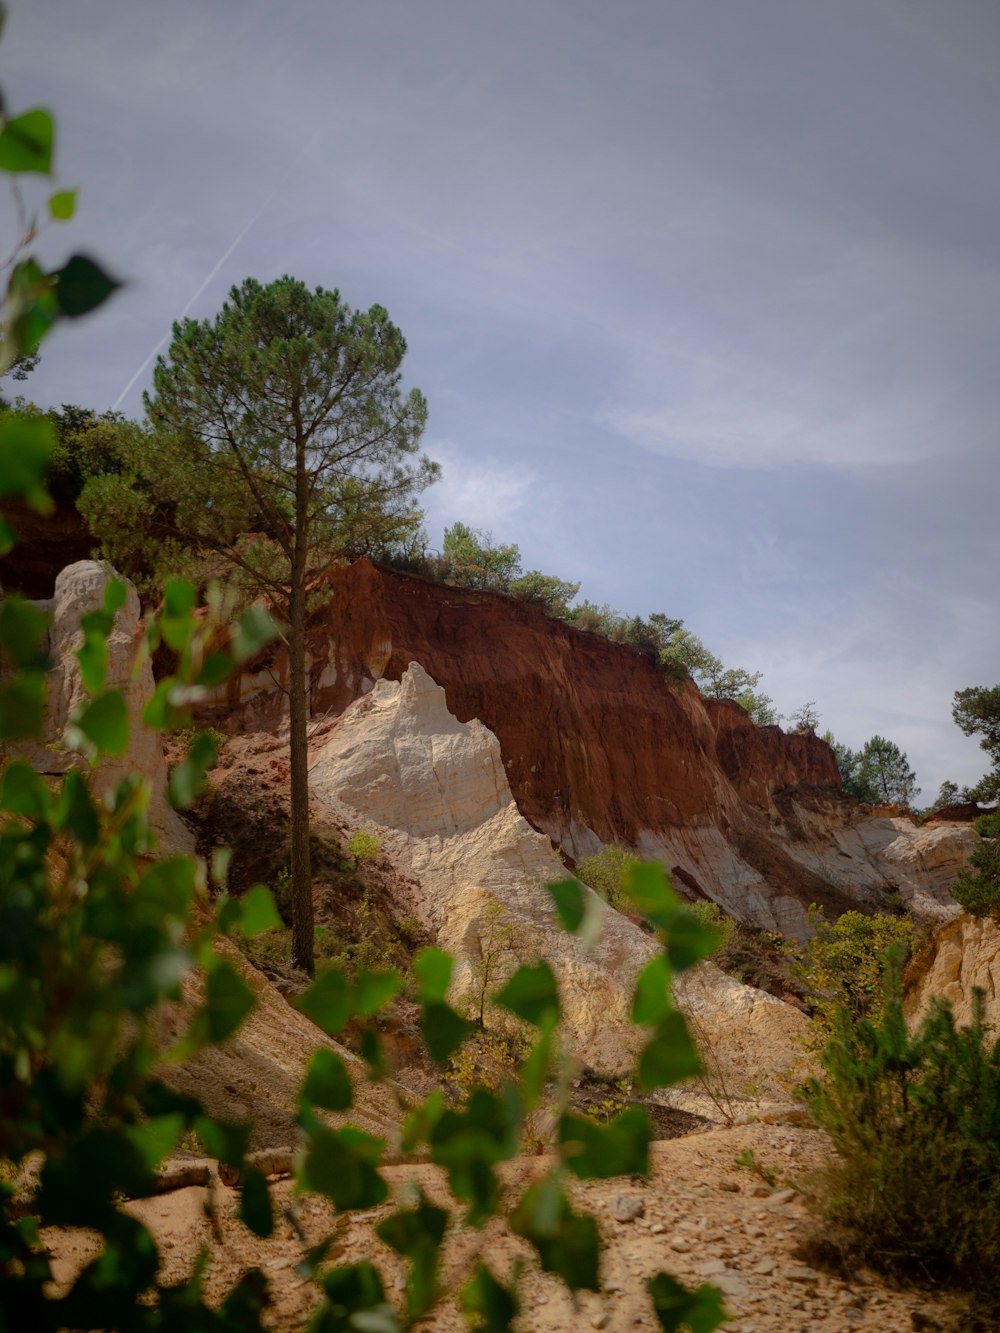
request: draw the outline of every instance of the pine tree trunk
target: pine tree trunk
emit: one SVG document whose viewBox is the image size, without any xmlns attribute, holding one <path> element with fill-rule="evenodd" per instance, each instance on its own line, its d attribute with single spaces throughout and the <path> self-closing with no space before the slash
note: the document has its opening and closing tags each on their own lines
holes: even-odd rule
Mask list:
<svg viewBox="0 0 1000 1333">
<path fill-rule="evenodd" d="M 310 976 L 314 974 L 314 920 L 312 892 L 308 763 L 308 698 L 306 664 L 306 621 L 308 532 L 307 528 L 305 451 L 301 437 L 297 440 L 296 528 L 293 551 L 289 609 L 290 626 L 289 649 L 291 851 L 292 927 L 292 964 L 306 971 Z"/>
</svg>

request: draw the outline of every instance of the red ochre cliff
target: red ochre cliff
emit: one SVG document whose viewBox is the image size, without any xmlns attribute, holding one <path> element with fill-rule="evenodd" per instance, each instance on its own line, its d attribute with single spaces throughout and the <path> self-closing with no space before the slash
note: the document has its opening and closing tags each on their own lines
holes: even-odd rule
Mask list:
<svg viewBox="0 0 1000 1333">
<path fill-rule="evenodd" d="M 330 601 L 314 616 L 310 632 L 312 717 L 337 716 L 382 676 L 396 681 L 415 660 L 444 688 L 449 708 L 462 722 L 478 717 L 498 738 L 513 795 L 526 818 L 576 857 L 613 840 L 676 860 L 682 882 L 715 894 L 720 849 L 700 848 L 685 831 L 707 830 L 727 844 L 722 861 L 738 854 L 749 877 L 759 878 L 745 849 L 779 816 L 772 797 L 789 789 L 827 789 L 835 801 L 841 784 L 832 750 L 813 735 L 786 735 L 777 727 L 757 728 L 737 704 L 703 699 L 693 684 L 671 684 L 644 654 L 550 619 L 534 606 L 496 594 L 446 586 L 360 560 L 330 576 Z M 275 685 L 287 668 L 282 654 L 232 683 L 226 709 L 229 730 L 272 729 L 282 722 L 284 697 Z M 811 885 L 808 900 L 827 897 L 821 884 Z"/>
</svg>

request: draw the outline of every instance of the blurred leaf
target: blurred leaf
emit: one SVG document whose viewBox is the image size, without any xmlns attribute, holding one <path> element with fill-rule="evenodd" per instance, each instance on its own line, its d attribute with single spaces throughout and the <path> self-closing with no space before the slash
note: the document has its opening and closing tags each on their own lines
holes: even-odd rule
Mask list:
<svg viewBox="0 0 1000 1333">
<path fill-rule="evenodd" d="M 475 1025 L 466 1020 L 447 1004 L 439 1001 L 424 1004 L 421 1019 L 421 1027 L 427 1049 L 433 1059 L 440 1064 L 445 1063 L 471 1032 L 475 1030 Z"/>
<path fill-rule="evenodd" d="M 197 601 L 197 590 L 194 584 L 188 580 L 171 579 L 165 585 L 163 606 L 159 614 L 158 621 L 163 639 L 177 653 L 183 652 L 193 634 L 196 622 L 194 612 Z"/>
<path fill-rule="evenodd" d="M 563 1155 L 569 1169 L 581 1179 L 608 1178 L 619 1175 L 647 1175 L 649 1168 L 649 1145 L 651 1138 L 651 1128 L 648 1115 L 642 1107 L 628 1107 L 617 1117 L 600 1126 L 587 1118 L 568 1113 L 561 1118 L 559 1125 L 559 1141 L 563 1148 Z"/>
<path fill-rule="evenodd" d="M 448 1213 L 422 1198 L 417 1208 L 398 1212 L 383 1221 L 376 1229 L 379 1236 L 386 1244 L 409 1260 L 410 1268 L 407 1283 L 407 1311 L 411 1321 L 418 1319 L 433 1305 L 438 1293 L 437 1273 L 441 1247 L 448 1222 Z"/>
<path fill-rule="evenodd" d="M 461 1300 L 462 1309 L 471 1319 L 471 1327 L 481 1333 L 513 1333 L 513 1320 L 517 1317 L 520 1307 L 515 1290 L 500 1283 L 485 1265 L 480 1264 L 462 1291 Z"/>
<path fill-rule="evenodd" d="M 53 220 L 62 221 L 68 221 L 74 216 L 76 205 L 77 189 L 55 192 L 49 199 L 49 212 Z"/>
<path fill-rule="evenodd" d="M 592 1217 L 574 1214 L 567 1198 L 553 1178 L 549 1176 L 528 1189 L 510 1218 L 511 1230 L 530 1242 L 537 1252 L 542 1268 L 561 1277 L 572 1292 L 581 1289 L 599 1290 L 598 1272 L 600 1240 L 596 1222 Z"/>
<path fill-rule="evenodd" d="M 54 139 L 54 126 L 50 113 L 43 108 L 34 108 L 7 122 L 0 133 L 0 170 L 10 173 L 32 172 L 42 174 L 50 174 Z"/>
<path fill-rule="evenodd" d="M 87 314 L 102 304 L 121 284 L 109 276 L 94 260 L 78 254 L 71 257 L 63 267 L 53 275 L 58 279 L 55 290 L 56 300 L 60 311 L 63 315 L 73 318 Z"/>
<path fill-rule="evenodd" d="M 324 1275 L 321 1281 L 326 1295 L 327 1307 L 322 1309 L 310 1325 L 310 1333 L 395 1333 L 399 1326 L 391 1307 L 386 1303 L 384 1290 L 379 1272 L 369 1262 L 339 1267 Z M 384 1322 L 378 1324 L 363 1322 L 365 1314 L 379 1316 Z"/>
<path fill-rule="evenodd" d="M 413 971 L 418 983 L 420 999 L 426 1003 L 444 1000 L 450 984 L 454 963 L 451 955 L 434 946 L 426 946 L 418 951 L 413 962 Z"/>
<path fill-rule="evenodd" d="M 277 636 L 277 625 L 268 612 L 262 607 L 255 605 L 248 609 L 239 619 L 232 635 L 232 652 L 237 663 L 242 663 L 255 656 L 257 652 Z"/>
<path fill-rule="evenodd" d="M 404 1120 L 402 1129 L 401 1146 L 404 1153 L 412 1152 L 423 1143 L 428 1141 L 445 1108 L 443 1092 L 437 1088 Z"/>
<path fill-rule="evenodd" d="M 0 786 L 0 809 L 23 816 L 37 822 L 45 822 L 50 818 L 52 802 L 48 789 L 43 779 L 27 764 L 22 761 L 13 761 L 5 769 Z"/>
<path fill-rule="evenodd" d="M 94 745 L 100 754 L 120 758 L 127 749 L 129 737 L 129 721 L 125 699 L 119 690 L 112 689 L 99 696 L 87 705 L 74 719 L 75 724 Z"/>
<path fill-rule="evenodd" d="M 662 866 L 655 863 L 642 863 L 631 867 L 624 887 L 626 893 L 642 916 L 656 926 L 667 926 L 677 912 L 680 901 L 670 885 Z"/>
<path fill-rule="evenodd" d="M 673 1011 L 671 992 L 671 970 L 666 954 L 658 954 L 643 968 L 636 981 L 632 1011 L 632 1022 L 641 1025 L 657 1023 Z"/>
<path fill-rule="evenodd" d="M 641 1088 L 648 1090 L 672 1085 L 701 1072 L 701 1064 L 693 1044 L 683 1015 L 674 1010 L 659 1022 L 653 1035 L 641 1052 L 637 1073 L 637 1082 Z"/>
<path fill-rule="evenodd" d="M 48 660 L 44 647 L 48 626 L 48 617 L 31 603 L 18 596 L 7 596 L 0 604 L 0 644 L 16 667 L 23 669 L 47 670 Z"/>
<path fill-rule="evenodd" d="M 329 1035 L 337 1035 L 346 1025 L 354 1013 L 353 1005 L 354 995 L 353 990 L 340 968 L 332 967 L 316 980 L 305 993 L 294 1001 L 295 1005 Z"/>
<path fill-rule="evenodd" d="M 222 959 L 214 958 L 205 978 L 205 1002 L 197 1013 L 191 1027 L 192 1037 L 197 1041 L 218 1044 L 224 1041 L 235 1032 L 254 1006 L 253 994 L 232 965 Z"/>
<path fill-rule="evenodd" d="M 20 674 L 0 687 L 0 740 L 13 740 L 39 736 L 41 731 L 44 713 L 44 676 L 39 672 Z"/>
<path fill-rule="evenodd" d="M 525 1107 L 529 1111 L 535 1109 L 539 1102 L 547 1080 L 551 1058 L 553 1039 L 558 1020 L 558 1016 L 550 1010 L 549 1016 L 540 1023 L 540 1033 L 527 1058 L 521 1067 L 520 1088 Z"/>
<path fill-rule="evenodd" d="M 197 679 L 197 684 L 209 688 L 215 687 L 227 680 L 233 669 L 233 660 L 228 653 L 214 652 L 206 655 Z"/>
<path fill-rule="evenodd" d="M 493 997 L 496 1003 L 528 1022 L 538 1025 L 553 1016 L 558 1019 L 560 1011 L 556 980 L 548 963 L 542 962 L 536 965 L 523 965 L 518 968 L 502 990 Z"/>
<path fill-rule="evenodd" d="M 382 1142 L 349 1128 L 333 1131 L 320 1127 L 312 1135 L 301 1172 L 301 1185 L 308 1190 L 314 1190 L 330 1198 L 338 1210 L 361 1209 L 373 1207 L 384 1201 L 388 1194 L 388 1187 L 376 1169 L 375 1163 L 380 1159 Z"/>
<path fill-rule="evenodd" d="M 329 1048 L 321 1047 L 315 1051 L 310 1062 L 302 1090 L 302 1096 L 313 1105 L 330 1111 L 344 1111 L 350 1108 L 353 1102 L 352 1084 L 343 1060 Z"/>
<path fill-rule="evenodd" d="M 547 884 L 547 889 L 555 904 L 556 909 L 564 929 L 575 934 L 583 922 L 585 913 L 584 889 L 576 879 Z"/>
<path fill-rule="evenodd" d="M 403 979 L 397 971 L 390 969 L 380 969 L 359 972 L 355 979 L 355 1014 L 364 1017 L 372 1017 L 399 992 L 403 984 Z"/>
<path fill-rule="evenodd" d="M 65 776 L 62 789 L 57 802 L 53 821 L 56 827 L 67 830 L 73 839 L 85 846 L 94 846 L 98 841 L 100 833 L 98 816 L 82 773 L 71 769 Z"/>
<path fill-rule="evenodd" d="M 30 418 L 9 411 L 0 416 L 0 494 L 24 498 L 31 506 L 40 511 L 47 512 L 51 505 L 44 483 L 46 471 L 56 443 L 56 432 L 52 422 L 42 417 Z"/>
<path fill-rule="evenodd" d="M 685 970 L 702 960 L 711 957 L 719 946 L 719 934 L 709 925 L 704 924 L 686 907 L 682 906 L 671 921 L 667 931 L 666 948 L 671 967 L 678 972 Z"/>
<path fill-rule="evenodd" d="M 726 1321 L 721 1292 L 715 1287 L 703 1285 L 693 1292 L 687 1290 L 669 1274 L 661 1272 L 647 1281 L 646 1286 L 652 1299 L 655 1312 L 661 1328 L 666 1333 L 675 1333 L 683 1327 L 690 1329 L 690 1333 L 712 1333 Z"/>
<path fill-rule="evenodd" d="M 271 929 L 276 929 L 282 927 L 282 921 L 274 902 L 271 892 L 264 884 L 258 884 L 253 887 L 239 900 L 241 909 L 239 925 L 243 934 L 250 937 Z M 217 872 L 213 866 L 213 876 Z"/>
<path fill-rule="evenodd" d="M 239 1218 L 258 1238 L 267 1239 L 272 1235 L 274 1227 L 273 1211 L 266 1179 L 260 1171 L 252 1167 L 246 1167 L 242 1173 Z"/>
<path fill-rule="evenodd" d="M 496 1211 L 499 1201 L 499 1185 L 492 1165 L 515 1156 L 518 1149 L 519 1109 L 513 1096 L 493 1093 L 481 1087 L 475 1087 L 464 1110 L 444 1109 L 430 1129 L 431 1161 L 447 1169 L 452 1193 L 470 1204 L 466 1220 L 469 1225 L 477 1226 Z"/>
<path fill-rule="evenodd" d="M 217 745 L 211 733 L 205 730 L 199 734 L 192 743 L 185 759 L 173 769 L 169 782 L 169 795 L 171 803 L 176 809 L 183 809 L 193 804 L 205 789 L 206 774 L 215 763 L 217 756 Z"/>
</svg>

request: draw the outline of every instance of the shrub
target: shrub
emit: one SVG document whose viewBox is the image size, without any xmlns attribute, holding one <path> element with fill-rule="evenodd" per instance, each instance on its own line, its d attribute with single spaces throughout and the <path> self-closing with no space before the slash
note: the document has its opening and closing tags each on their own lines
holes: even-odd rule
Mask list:
<svg viewBox="0 0 1000 1333">
<path fill-rule="evenodd" d="M 887 974 L 894 954 L 904 957 L 913 949 L 913 927 L 910 919 L 881 914 L 867 915 L 853 911 L 844 913 L 833 923 L 827 922 L 814 904 L 808 914 L 815 933 L 806 943 L 790 946 L 792 979 L 798 983 L 813 1006 L 822 1029 L 832 1031 L 842 1007 L 857 1021 L 864 1018 L 878 1018 L 882 1012 Z"/>
<path fill-rule="evenodd" d="M 599 852 L 578 861 L 575 872 L 578 878 L 590 887 L 612 907 L 620 911 L 628 911 L 631 905 L 627 892 L 627 884 L 632 871 L 639 863 L 638 858 L 626 849 L 616 844 L 609 844 Z"/>
<path fill-rule="evenodd" d="M 701 926 L 715 933 L 717 939 L 716 956 L 731 944 L 737 930 L 737 922 L 725 914 L 715 902 L 710 900 L 702 900 L 691 905 L 690 910 Z"/>
<path fill-rule="evenodd" d="M 356 864 L 373 859 L 381 848 L 381 842 L 380 837 L 360 828 L 352 836 L 347 845 L 347 851 Z"/>
<path fill-rule="evenodd" d="M 817 1207 L 827 1227 L 826 1245 L 832 1244 L 848 1259 L 863 1260 L 898 1277 L 946 1281 L 967 1290 L 984 1308 L 1000 1308 L 1000 1044 L 987 1039 L 982 992 L 976 992 L 972 1025 L 958 1029 L 948 1006 L 938 1001 L 915 1036 L 909 1035 L 903 1015 L 900 984 L 895 971 L 890 994 L 877 1021 L 857 1020 L 846 1005 L 839 1008 L 833 1034 L 820 1056 L 826 1078 L 811 1080 L 803 1096 L 815 1122 L 830 1135 L 836 1154 L 822 1178 Z"/>
<path fill-rule="evenodd" d="M 951 888 L 951 894 L 964 910 L 977 917 L 988 917 L 1000 922 L 1000 838 L 994 837 L 985 841 L 970 854 L 968 868 L 958 876 Z"/>
</svg>

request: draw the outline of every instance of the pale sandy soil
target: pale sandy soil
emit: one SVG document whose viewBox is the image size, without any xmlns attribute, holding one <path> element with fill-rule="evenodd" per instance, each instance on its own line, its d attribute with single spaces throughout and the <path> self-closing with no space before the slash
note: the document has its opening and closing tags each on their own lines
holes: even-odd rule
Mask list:
<svg viewBox="0 0 1000 1333">
<path fill-rule="evenodd" d="M 916 1328 L 962 1328 L 949 1320 L 947 1304 L 923 1292 L 895 1292 L 869 1273 L 853 1273 L 848 1280 L 811 1269 L 795 1253 L 812 1226 L 801 1194 L 789 1192 L 807 1182 L 826 1151 L 822 1134 L 802 1127 L 753 1124 L 718 1129 L 652 1144 L 652 1173 L 647 1181 L 625 1178 L 574 1185 L 575 1204 L 597 1216 L 606 1245 L 601 1268 L 603 1291 L 581 1293 L 575 1305 L 559 1280 L 540 1273 L 527 1247 L 495 1219 L 481 1231 L 456 1226 L 448 1235 L 444 1267 L 445 1281 L 456 1286 L 479 1254 L 501 1275 L 520 1257 L 526 1260 L 519 1327 L 527 1333 L 604 1329 L 610 1332 L 658 1328 L 644 1285 L 645 1277 L 664 1268 L 691 1287 L 712 1281 L 725 1290 L 731 1333 L 845 1333 L 899 1333 Z M 269 1277 L 274 1303 L 268 1314 L 269 1327 L 282 1333 L 303 1329 L 316 1300 L 314 1286 L 294 1271 L 305 1249 L 339 1223 L 338 1262 L 373 1261 L 380 1267 L 391 1299 L 401 1306 L 403 1264 L 373 1233 L 392 1205 L 337 1219 L 324 1201 L 313 1196 L 296 1198 L 288 1180 L 272 1184 L 276 1210 L 292 1209 L 306 1239 L 300 1239 L 288 1217 L 281 1215 L 272 1240 L 260 1242 L 237 1221 L 238 1192 L 219 1185 L 214 1188 L 216 1229 L 206 1215 L 207 1189 L 191 1188 L 127 1206 L 154 1231 L 162 1257 L 163 1278 L 175 1282 L 185 1275 L 200 1248 L 211 1249 L 208 1295 L 219 1299 L 243 1270 L 259 1265 Z M 384 1170 L 397 1202 L 411 1198 L 419 1185 L 439 1203 L 447 1199 L 438 1170 L 428 1165 L 397 1165 Z M 63 1234 L 46 1237 L 56 1260 L 56 1276 L 64 1280 L 93 1252 L 88 1236 Z M 512 1198 L 547 1166 L 545 1157 L 511 1162 L 505 1176 Z M 418 1327 L 456 1333 L 466 1327 L 454 1305 L 444 1303 Z M 745 1149 L 779 1178 L 773 1188 L 733 1159 Z M 643 1213 L 630 1222 L 617 1221 L 637 1204 Z"/>
</svg>

